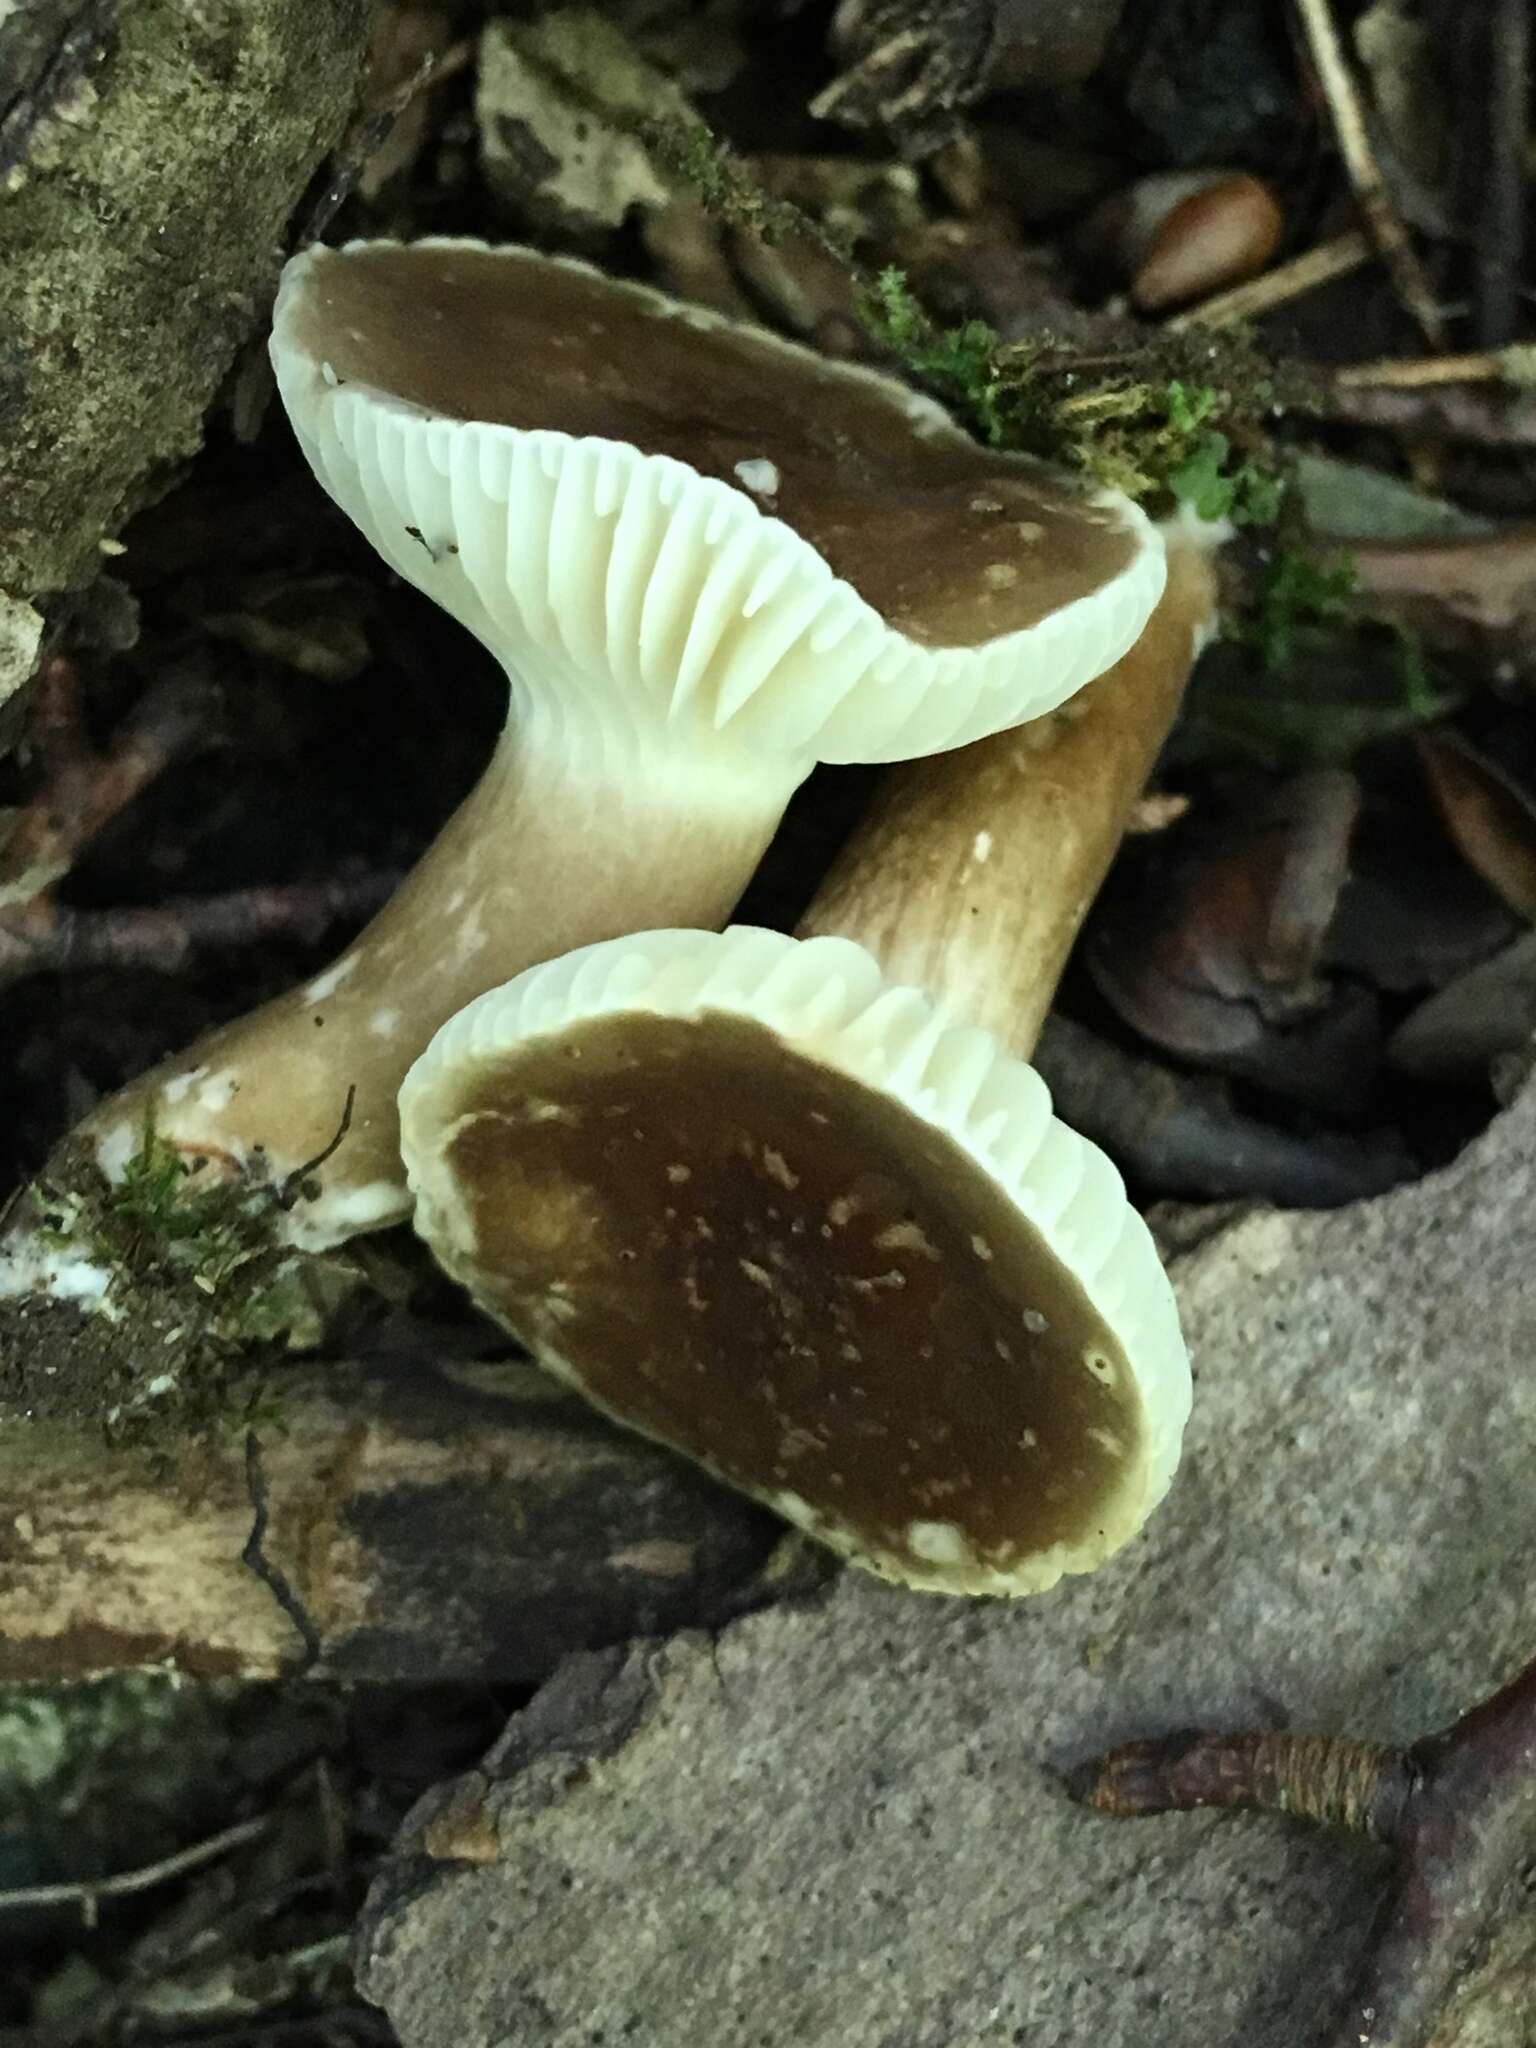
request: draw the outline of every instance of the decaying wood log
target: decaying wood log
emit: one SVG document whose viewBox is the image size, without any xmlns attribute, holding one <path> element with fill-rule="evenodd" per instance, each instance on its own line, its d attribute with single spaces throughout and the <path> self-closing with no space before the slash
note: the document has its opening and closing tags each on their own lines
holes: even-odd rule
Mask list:
<svg viewBox="0 0 1536 2048">
<path fill-rule="evenodd" d="M 208 405 L 240 346 L 265 317 L 287 222 L 310 177 L 339 137 L 353 101 L 369 14 L 360 0 L 28 0 L 0 10 L 0 495 L 0 702 L 28 671 L 48 598 L 88 580 L 101 545 L 172 466 L 198 449 Z"/>
<path fill-rule="evenodd" d="M 0 1423 L 0 1681 L 65 1681 L 128 1666 L 167 1664 L 198 1676 L 270 1677 L 303 1668 L 311 1630 L 318 1673 L 388 1681 L 530 1681 L 546 1675 L 565 1652 L 721 1618 L 748 1605 L 782 1533 L 778 1524 L 665 1453 L 613 1429 L 526 1364 L 435 1366 L 414 1362 L 287 1367 L 258 1387 L 229 1388 L 230 1425 L 190 1437 L 111 1447 L 99 1426 L 19 1417 Z M 259 1505 L 266 1511 L 259 1559 L 249 1547 Z"/>
</svg>

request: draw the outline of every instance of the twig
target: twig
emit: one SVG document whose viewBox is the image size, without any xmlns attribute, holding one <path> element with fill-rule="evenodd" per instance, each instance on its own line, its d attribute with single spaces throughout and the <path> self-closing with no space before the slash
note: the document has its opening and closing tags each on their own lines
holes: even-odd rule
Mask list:
<svg viewBox="0 0 1536 2048">
<path fill-rule="evenodd" d="M 82 848 L 180 757 L 210 742 L 210 715 L 218 703 L 218 692 L 206 683 L 177 677 L 154 684 L 145 692 L 105 753 L 96 755 L 89 747 L 79 703 L 79 675 L 68 656 L 57 655 L 47 664 L 41 684 L 34 738 L 47 781 L 43 791 L 22 810 L 0 852 L 0 904 L 32 899 L 68 872 Z"/>
<path fill-rule="evenodd" d="M 1297 1136 L 1241 1113 L 1221 1084 L 1211 1077 L 1180 1074 L 1115 1046 L 1066 1017 L 1052 1015 L 1042 1034 L 1035 1061 L 1065 1121 L 1111 1153 L 1130 1175 L 1165 1192 L 1215 1198 L 1260 1195 L 1287 1206 L 1329 1207 L 1381 1192 L 1414 1174 L 1416 1164 L 1392 1140 Z"/>
<path fill-rule="evenodd" d="M 1291 400 L 1293 409 L 1410 436 L 1442 438 L 1508 450 L 1536 446 L 1536 403 L 1489 384 L 1421 384 L 1411 387 L 1341 385 L 1323 373 L 1304 388 L 1299 378 Z"/>
<path fill-rule="evenodd" d="M 418 97 L 462 72 L 473 62 L 478 43 L 467 37 L 437 55 L 428 55 L 416 70 L 380 101 L 359 109 L 334 153 L 327 183 L 315 200 L 294 245 L 300 250 L 319 240 L 358 183 L 368 163 L 386 141 L 403 113 Z"/>
<path fill-rule="evenodd" d="M 252 1528 L 240 1556 L 242 1564 L 271 1594 L 273 1599 L 298 1632 L 304 1644 L 304 1654 L 293 1676 L 303 1676 L 315 1666 L 321 1654 L 321 1639 L 313 1621 L 284 1573 L 266 1557 L 264 1548 L 269 1516 L 268 1496 L 258 1437 L 254 1431 L 248 1431 L 245 1440 L 245 1472 L 248 1495 L 253 1513 Z"/>
<path fill-rule="evenodd" d="M 1182 332 L 1203 327 L 1224 327 L 1252 321 L 1371 261 L 1374 253 L 1370 240 L 1361 231 L 1351 231 L 1326 241 L 1257 277 L 1189 308 L 1164 323 L 1169 332 Z"/>
<path fill-rule="evenodd" d="M 1518 343 L 1495 349 L 1445 356 L 1379 359 L 1342 366 L 1334 372 L 1335 382 L 1344 389 L 1365 388 L 1417 389 L 1453 383 L 1504 383 L 1520 388 L 1536 387 L 1536 344 Z"/>
<path fill-rule="evenodd" d="M 130 1896 L 152 1888 L 202 1866 L 271 1831 L 271 1816 L 257 1816 L 229 1827 L 203 1841 L 150 1864 L 99 1880 L 61 1883 L 0 1891 L 0 1912 L 30 1910 L 79 1903 L 87 1926 L 94 1926 L 101 1900 Z"/>
<path fill-rule="evenodd" d="M 1378 1837 L 1398 1849 L 1395 1879 L 1378 1919 L 1375 1938 L 1341 2024 L 1325 2036 L 1326 2048 L 1418 2048 L 1477 1944 L 1504 1907 L 1536 1844 L 1536 1663 L 1534 1659 L 1508 1686 L 1445 1730 L 1405 1749 L 1327 1737 L 1273 1733 L 1177 1736 L 1127 1746 L 1085 1764 L 1068 1779 L 1073 1796 L 1107 1816 L 1128 1817 L 1217 1805 L 1292 1815 Z"/>
<path fill-rule="evenodd" d="M 371 871 L 287 884 L 258 886 L 213 896 L 177 898 L 164 905 L 83 911 L 57 905 L 47 895 L 19 909 L 0 908 L 0 987 L 37 973 L 98 967 L 132 968 L 172 975 L 183 970 L 199 949 L 216 946 L 245 946 L 280 936 L 312 944 L 334 923 L 372 914 L 396 887 L 400 876 L 392 871 Z"/>
<path fill-rule="evenodd" d="M 1328 0 L 1294 0 L 1332 119 L 1336 136 L 1349 178 L 1372 236 L 1400 296 L 1433 348 L 1444 346 L 1444 325 L 1440 310 L 1390 194 L 1369 139 L 1363 107 L 1342 50 Z"/>
<path fill-rule="evenodd" d="M 1485 11 L 1485 54 L 1490 99 L 1488 154 L 1477 227 L 1477 333 L 1483 344 L 1494 348 L 1508 342 L 1516 330 L 1525 235 L 1525 150 L 1530 77 L 1530 24 L 1528 0 L 1494 0 Z"/>
</svg>

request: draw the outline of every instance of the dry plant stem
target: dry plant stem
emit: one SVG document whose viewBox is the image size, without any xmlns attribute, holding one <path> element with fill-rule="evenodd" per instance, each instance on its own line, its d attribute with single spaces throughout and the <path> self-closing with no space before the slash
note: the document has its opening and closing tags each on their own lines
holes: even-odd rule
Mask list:
<svg viewBox="0 0 1536 2048">
<path fill-rule="evenodd" d="M 1477 230 L 1477 338 L 1494 348 L 1508 342 L 1517 330 L 1525 225 L 1525 146 L 1530 83 L 1530 0 L 1495 0 L 1487 10 L 1487 73 L 1490 97 L 1490 154 Z"/>
<path fill-rule="evenodd" d="M 1341 367 L 1334 374 L 1337 385 L 1344 389 L 1367 388 L 1413 389 L 1453 383 L 1530 382 L 1529 376 L 1523 375 L 1523 360 L 1530 350 L 1496 348 L 1462 354 L 1419 358 L 1385 358 Z"/>
<path fill-rule="evenodd" d="M 1172 720 L 1215 601 L 1213 568 L 1197 545 L 1170 542 L 1168 591 L 1132 652 L 1059 711 L 1027 727 L 897 770 L 829 873 L 798 932 L 855 938 L 876 958 L 889 982 L 923 987 L 952 1016 L 991 1031 L 1006 1049 L 1024 1058 L 1032 1051 L 1068 955 Z"/>
<path fill-rule="evenodd" d="M 1231 1735 L 1181 1734 L 1128 1744 L 1087 1766 L 1071 1787 L 1080 1802 L 1113 1819 L 1209 1807 L 1277 1813 L 1390 1841 L 1398 1828 L 1413 1779 L 1403 1752 L 1384 1745 L 1309 1734 L 1262 1732 Z"/>
<path fill-rule="evenodd" d="M 505 738 L 483 778 L 387 906 L 330 970 L 207 1037 L 120 1092 L 83 1128 L 109 1170 L 136 1151 L 151 1111 L 160 1135 L 195 1152 L 262 1164 L 279 1178 L 328 1144 L 348 1088 L 356 1088 L 356 1111 L 346 1143 L 327 1168 L 325 1215 L 318 1227 L 295 1209 L 294 1231 L 306 1244 L 333 1242 L 407 1213 L 395 1099 L 406 1070 L 439 1025 L 476 995 L 541 960 L 640 928 L 722 923 L 766 844 L 799 772 L 786 769 L 782 786 L 757 762 L 755 781 L 729 761 L 701 761 L 692 797 L 680 796 L 678 767 L 657 775 L 643 755 L 553 760 Z M 282 1133 L 281 1157 L 266 1141 Z"/>
<path fill-rule="evenodd" d="M 337 148 L 326 185 L 314 202 L 294 245 L 299 249 L 321 238 L 343 204 L 351 196 L 370 161 L 388 139 L 402 115 L 417 98 L 470 68 L 479 47 L 472 38 L 459 40 L 439 55 L 426 58 L 416 71 L 381 99 L 359 108 Z"/>
<path fill-rule="evenodd" d="M 1397 1869 L 1348 2010 L 1319 2048 L 1419 2048 L 1490 1924 L 1523 1903 L 1525 1870 L 1536 1844 L 1536 1664 L 1534 1660 L 1509 1685 L 1441 1733 L 1402 1750 L 1339 1739 L 1278 1733 L 1184 1736 L 1130 1745 L 1084 1765 L 1070 1780 L 1074 1796 L 1103 1814 L 1126 1817 L 1215 1805 L 1289 1814 L 1376 1836 L 1397 1848 Z"/>
<path fill-rule="evenodd" d="M 1403 621 L 1421 635 L 1428 646 L 1461 660 L 1471 660 L 1502 678 L 1510 675 L 1529 683 L 1536 661 L 1536 525 L 1509 526 L 1489 535 L 1442 541 L 1357 543 L 1351 550 L 1355 571 L 1354 607 L 1364 614 Z"/>
<path fill-rule="evenodd" d="M 1372 236 L 1402 300 L 1433 348 L 1443 347 L 1445 323 L 1389 192 L 1371 145 L 1359 95 L 1342 50 L 1328 0 L 1295 0 L 1296 8 L 1327 101 L 1346 170 Z"/>
<path fill-rule="evenodd" d="M 1169 332 L 1184 332 L 1204 326 L 1229 326 L 1255 320 L 1370 262 L 1374 253 L 1370 239 L 1361 231 L 1351 231 L 1323 243 L 1245 283 L 1207 299 L 1164 323 Z"/>
<path fill-rule="evenodd" d="M 79 1903 L 87 1926 L 94 1926 L 100 1900 L 135 1895 L 199 1868 L 271 1831 L 271 1817 L 259 1816 L 230 1826 L 183 1850 L 147 1865 L 92 1882 L 62 1883 L 0 1891 L 0 1914 Z"/>
<path fill-rule="evenodd" d="M 1505 450 L 1536 447 L 1536 403 L 1487 384 L 1418 385 L 1408 388 L 1332 385 L 1324 377 L 1298 402 L 1307 412 L 1357 425 L 1384 429 L 1407 436 L 1437 437 Z"/>
<path fill-rule="evenodd" d="M 46 788 L 23 810 L 0 848 L 0 907 L 31 902 L 69 872 L 82 848 L 178 758 L 205 742 L 218 695 L 209 686 L 176 678 L 150 686 L 103 755 L 91 751 L 80 710 L 78 673 L 67 656 L 55 656 L 40 677 L 31 734 L 45 777 Z"/>
<path fill-rule="evenodd" d="M 264 885 L 207 897 L 176 898 L 161 906 L 84 911 L 60 906 L 45 896 L 15 912 L 0 911 L 0 988 L 34 974 L 101 967 L 146 970 L 170 976 L 184 971 L 201 948 L 251 945 L 279 937 L 313 945 L 335 924 L 372 914 L 399 882 L 396 873 L 362 872 L 287 884 Z"/>
</svg>

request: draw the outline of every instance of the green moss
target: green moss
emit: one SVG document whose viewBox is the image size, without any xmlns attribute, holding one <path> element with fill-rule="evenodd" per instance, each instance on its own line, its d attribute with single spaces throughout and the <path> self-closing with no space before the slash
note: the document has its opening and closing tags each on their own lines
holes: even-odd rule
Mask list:
<svg viewBox="0 0 1536 2048">
<path fill-rule="evenodd" d="M 943 329 L 931 320 L 900 269 L 884 269 L 860 298 L 864 323 L 909 376 L 933 389 L 987 444 L 1056 461 L 1140 500 L 1187 505 L 1205 520 L 1272 525 L 1279 513 L 1284 485 L 1268 451 L 1261 421 L 1273 394 L 1239 343 L 1223 345 L 1232 374 L 1218 384 L 1191 372 L 1222 361 L 1207 338 L 1195 345 L 1170 335 L 1121 352 L 1094 354 L 1049 333 L 1006 344 L 981 320 Z"/>
<path fill-rule="evenodd" d="M 107 1289 L 88 1317 L 104 1344 L 103 1412 L 112 1426 L 132 1425 L 146 1415 L 217 1416 L 227 1366 L 256 1348 L 307 1348 L 319 1343 L 337 1302 L 356 1282 L 347 1257 L 320 1258 L 295 1252 L 280 1224 L 306 1190 L 301 1180 L 208 1180 L 192 1172 L 187 1156 L 149 1126 L 119 1180 L 109 1184 L 91 1164 L 61 1184 L 33 1187 L 29 1196 L 41 1239 L 106 1271 Z"/>
<path fill-rule="evenodd" d="M 836 257 L 858 286 L 862 322 L 908 377 L 930 389 L 986 444 L 1060 463 L 1163 511 L 1185 503 L 1205 519 L 1267 526 L 1278 518 L 1284 487 L 1265 429 L 1275 396 L 1264 364 L 1241 337 L 1160 333 L 1113 352 L 1092 351 L 1050 332 L 1006 343 L 981 319 L 943 327 L 928 314 L 901 268 L 889 265 L 870 277 L 848 247 L 794 204 L 767 196 L 753 173 L 703 122 L 647 124 L 646 137 L 659 164 L 693 189 L 714 217 L 770 243 L 800 233 Z"/>
<path fill-rule="evenodd" d="M 1247 635 L 1260 652 L 1266 669 L 1272 673 L 1287 667 L 1293 658 L 1299 633 L 1307 627 L 1340 625 L 1346 616 L 1357 578 L 1353 558 L 1345 548 L 1318 549 L 1305 543 L 1277 545 L 1269 559 L 1247 619 Z"/>
</svg>

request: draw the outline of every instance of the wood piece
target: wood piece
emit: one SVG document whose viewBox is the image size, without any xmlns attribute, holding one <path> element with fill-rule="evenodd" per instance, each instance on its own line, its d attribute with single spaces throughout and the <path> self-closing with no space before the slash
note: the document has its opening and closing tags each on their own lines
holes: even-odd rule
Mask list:
<svg viewBox="0 0 1536 2048">
<path fill-rule="evenodd" d="M 379 1681 L 530 1682 L 548 1673 L 564 1654 L 657 1629 L 708 1623 L 738 1609 L 781 1534 L 777 1524 L 654 1447 L 611 1429 L 524 1363 L 454 1367 L 412 1362 L 294 1367 L 228 1390 L 228 1423 L 197 1437 L 110 1446 L 100 1425 L 0 1416 L 0 1682 L 64 1682 L 126 1667 L 167 1664 L 198 1677 L 272 1678 L 295 1670 L 304 1658 L 300 1632 L 264 1583 L 240 1561 L 254 1522 L 242 1417 L 256 1401 L 259 1474 L 269 1513 L 262 1554 L 289 1582 L 319 1640 L 318 1673 Z"/>
</svg>

